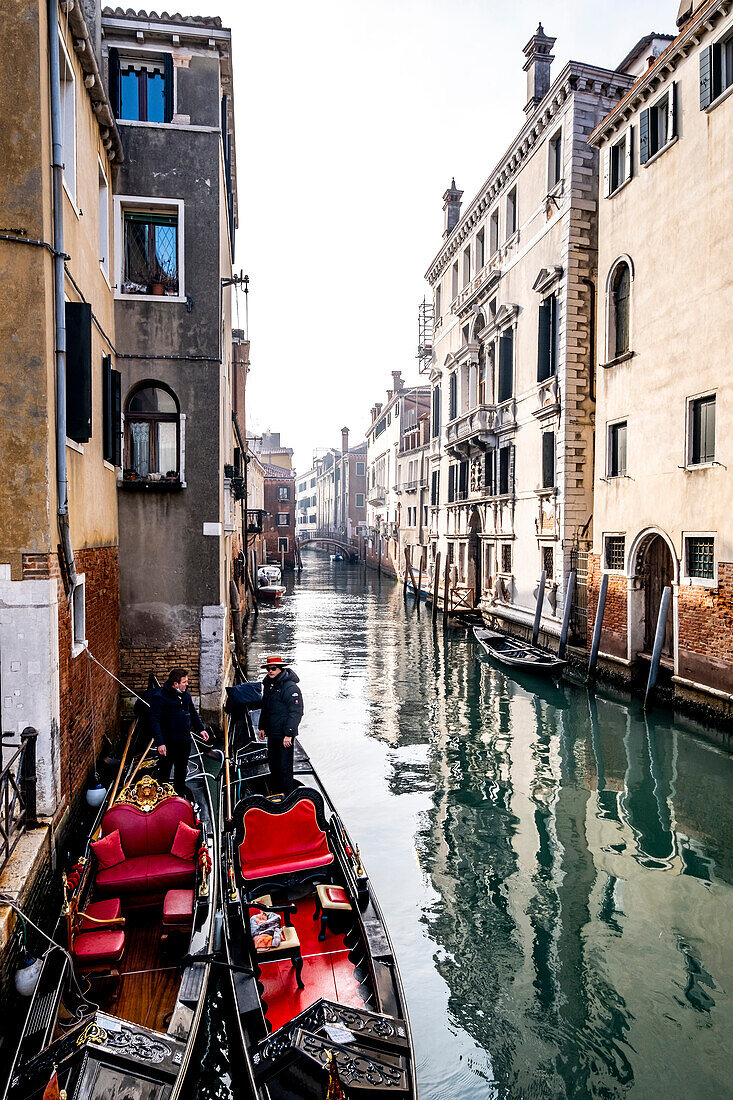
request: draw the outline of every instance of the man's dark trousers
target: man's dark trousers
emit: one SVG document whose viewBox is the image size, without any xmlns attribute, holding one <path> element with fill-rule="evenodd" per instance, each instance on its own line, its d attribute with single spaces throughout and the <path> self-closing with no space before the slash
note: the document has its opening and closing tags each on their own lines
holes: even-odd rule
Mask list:
<svg viewBox="0 0 733 1100">
<path fill-rule="evenodd" d="M 289 748 L 284 747 L 283 738 L 270 735 L 267 740 L 268 761 L 271 774 L 271 788 L 274 793 L 290 794 L 294 786 L 293 779 L 294 741 Z"/>
<path fill-rule="evenodd" d="M 176 793 L 182 797 L 187 798 L 186 785 L 187 768 L 191 747 L 191 741 L 182 739 L 173 741 L 167 744 L 165 757 L 159 755 L 158 770 L 158 777 L 161 782 L 167 782 L 173 768 L 173 783 Z"/>
</svg>

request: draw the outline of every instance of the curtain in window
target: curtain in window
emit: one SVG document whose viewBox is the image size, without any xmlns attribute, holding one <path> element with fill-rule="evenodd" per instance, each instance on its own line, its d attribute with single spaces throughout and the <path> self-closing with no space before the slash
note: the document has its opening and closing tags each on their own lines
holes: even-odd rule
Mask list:
<svg viewBox="0 0 733 1100">
<path fill-rule="evenodd" d="M 170 470 L 177 470 L 177 426 L 175 422 L 159 422 L 157 426 L 157 471 L 165 475 Z"/>
<path fill-rule="evenodd" d="M 130 432 L 132 447 L 131 464 L 140 476 L 145 476 L 151 472 L 150 467 L 150 423 L 132 422 L 130 426 Z"/>
</svg>

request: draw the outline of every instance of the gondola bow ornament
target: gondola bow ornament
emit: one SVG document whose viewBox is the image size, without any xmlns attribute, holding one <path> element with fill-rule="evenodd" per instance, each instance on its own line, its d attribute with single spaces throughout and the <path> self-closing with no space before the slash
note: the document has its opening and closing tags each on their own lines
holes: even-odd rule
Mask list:
<svg viewBox="0 0 733 1100">
<path fill-rule="evenodd" d="M 336 1059 L 332 1051 L 327 1051 L 327 1061 L 329 1072 L 328 1086 L 326 1096 L 326 1100 L 347 1100 L 346 1094 L 339 1079 Z"/>
</svg>

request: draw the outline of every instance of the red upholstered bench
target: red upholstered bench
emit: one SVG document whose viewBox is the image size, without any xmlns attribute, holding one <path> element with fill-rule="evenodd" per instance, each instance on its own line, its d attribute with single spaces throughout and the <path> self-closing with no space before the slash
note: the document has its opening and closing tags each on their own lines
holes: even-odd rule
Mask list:
<svg viewBox="0 0 733 1100">
<path fill-rule="evenodd" d="M 87 905 L 86 909 L 78 914 L 79 919 L 78 928 L 79 932 L 83 933 L 91 931 L 98 931 L 104 929 L 106 924 L 117 922 L 122 916 L 122 906 L 119 898 L 115 897 L 92 902 Z"/>
<path fill-rule="evenodd" d="M 115 972 L 123 956 L 125 947 L 125 932 L 120 930 L 103 930 L 82 933 L 76 936 L 73 945 L 73 953 L 76 965 L 80 969 L 87 972 L 92 971 L 109 970 Z"/>
<path fill-rule="evenodd" d="M 262 796 L 254 796 L 243 807 L 241 821 L 241 842 L 239 846 L 240 869 L 243 879 L 248 882 L 261 881 L 324 867 L 332 863 L 334 858 L 328 846 L 322 800 L 319 793 L 305 788 L 298 788 L 279 804 L 270 802 Z"/>
<path fill-rule="evenodd" d="M 181 930 L 186 930 L 190 929 L 193 917 L 194 901 L 194 891 L 190 889 L 174 889 L 166 893 L 163 905 L 162 927 L 164 931 Z"/>
</svg>

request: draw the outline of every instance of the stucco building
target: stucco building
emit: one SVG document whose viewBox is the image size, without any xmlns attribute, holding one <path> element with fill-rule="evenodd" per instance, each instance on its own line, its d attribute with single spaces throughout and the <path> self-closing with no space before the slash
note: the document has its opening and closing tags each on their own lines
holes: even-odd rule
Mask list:
<svg viewBox="0 0 733 1100">
<path fill-rule="evenodd" d="M 234 465 L 236 438 L 232 415 L 235 385 L 230 314 L 232 262 L 237 211 L 233 118 L 231 34 L 218 17 L 184 17 L 106 8 L 102 17 L 105 80 L 127 156 L 116 178 L 113 216 L 115 319 L 122 374 L 124 473 L 119 477 L 121 644 L 122 676 L 138 688 L 145 683 L 150 667 L 163 674 L 174 663 L 189 667 L 192 690 L 208 718 L 218 716 L 229 665 L 229 609 L 237 513 L 225 467 Z"/>
<path fill-rule="evenodd" d="M 296 487 L 296 539 L 307 538 L 315 532 L 317 527 L 317 482 L 318 468 L 315 464 L 303 474 L 298 477 Z"/>
<path fill-rule="evenodd" d="M 602 574 L 609 575 L 601 653 L 618 673 L 628 677 L 647 666 L 642 655 L 651 653 L 664 587 L 672 588 L 662 655 L 678 696 L 717 693 L 729 704 L 733 690 L 733 458 L 729 427 L 733 413 L 733 365 L 730 354 L 731 262 L 733 239 L 730 174 L 733 145 L 733 13 L 729 2 L 710 0 L 680 5 L 679 34 L 640 75 L 627 95 L 610 111 L 589 139 L 604 163 L 599 182 L 597 392 L 594 533 L 589 596 L 589 628 L 594 620 Z"/>
<path fill-rule="evenodd" d="M 364 532 L 366 521 L 366 443 L 362 442 L 353 446 L 349 446 L 349 429 L 345 426 L 342 430 L 341 449 L 331 448 L 315 460 L 316 478 L 316 529 L 323 533 L 354 539 Z"/>
<path fill-rule="evenodd" d="M 429 468 L 430 434 L 430 413 L 426 410 L 414 420 L 411 416 L 409 427 L 405 427 L 402 434 L 396 460 L 396 474 L 394 491 L 398 499 L 398 514 L 399 536 L 403 554 L 400 569 L 405 570 L 404 549 L 409 546 L 416 582 L 421 559 L 427 567 L 428 555 L 429 506 L 430 490 L 428 474 Z"/>
<path fill-rule="evenodd" d="M 289 568 L 295 568 L 295 472 L 270 463 L 263 463 L 264 473 L 264 503 L 266 514 L 264 518 L 263 532 L 264 546 L 267 561 Z"/>
<path fill-rule="evenodd" d="M 571 61 L 551 80 L 554 41 L 540 26 L 524 47 L 527 94 L 524 124 L 479 191 L 464 205 L 454 181 L 444 194 L 444 239 L 426 274 L 434 296 L 429 530 L 432 564 L 439 548 L 447 557 L 459 584 L 469 589 L 472 603 L 523 629 L 532 622 L 540 573 L 547 575 L 541 626 L 549 633 L 559 632 L 565 586 L 575 555 L 591 548 L 595 293 L 598 154 L 587 143 L 588 135 L 633 83 L 629 74 Z"/>
</svg>

